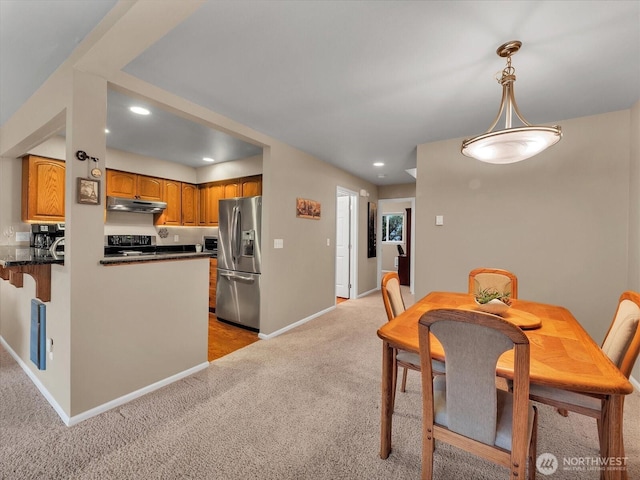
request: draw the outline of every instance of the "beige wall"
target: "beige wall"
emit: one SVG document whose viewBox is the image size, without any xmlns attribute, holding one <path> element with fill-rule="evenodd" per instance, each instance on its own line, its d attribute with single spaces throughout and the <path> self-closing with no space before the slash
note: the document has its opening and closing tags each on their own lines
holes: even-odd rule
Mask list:
<svg viewBox="0 0 640 480">
<path fill-rule="evenodd" d="M 335 305 L 335 255 L 337 186 L 354 191 L 365 189 L 375 193 L 375 186 L 294 148 L 276 141 L 265 151 L 263 165 L 263 287 L 261 315 L 261 333 L 268 335 Z M 357 294 L 376 289 L 376 258 L 368 259 L 366 254 L 367 200 L 375 202 L 377 198 L 373 196 L 366 198 L 358 197 Z M 321 220 L 297 219 L 295 213 L 296 200 L 299 197 L 321 202 Z M 284 249 L 273 249 L 273 239 L 284 239 Z"/>
<path fill-rule="evenodd" d="M 37 371 L 29 360 L 29 300 L 34 297 L 35 286 L 26 278 L 24 288 L 18 289 L 3 281 L 0 290 L 0 334 L 49 393 L 65 418 L 72 418 L 123 396 L 184 371 L 207 364 L 208 300 L 208 259 L 106 267 L 98 264 L 103 255 L 104 216 L 103 207 L 75 204 L 75 188 L 67 188 L 65 203 L 65 265 L 52 267 L 52 299 L 47 304 L 47 336 L 54 339 L 54 359 L 48 361 L 47 370 Z M 104 170 L 106 151 L 104 133 L 106 114 L 106 81 L 98 76 L 73 71 L 69 79 L 72 95 L 67 111 L 65 153 L 82 149 L 101 159 L 97 165 Z M 1 169 L 2 219 L 20 220 L 21 161 L 3 157 Z M 87 175 L 87 164 L 66 155 L 66 185 L 75 185 L 75 178 Z M 28 135 L 28 124 L 23 134 Z"/>
<path fill-rule="evenodd" d="M 258 155 L 252 157 L 228 162 L 224 162 L 207 166 L 201 167 L 196 170 L 198 184 L 247 176 L 258 175 L 263 173 L 262 159 L 262 155 Z"/>
<path fill-rule="evenodd" d="M 630 110 L 562 121 L 564 137 L 560 143 L 536 157 L 511 165 L 490 165 L 462 156 L 459 151 L 461 139 L 418 145 L 417 211 L 418 215 L 416 238 L 416 295 L 421 296 L 433 290 L 466 291 L 467 274 L 474 267 L 491 266 L 511 270 L 519 277 L 519 297 L 567 307 L 597 342 L 601 341 L 612 318 L 620 293 L 629 287 L 629 257 L 628 252 L 629 232 Z M 444 215 L 444 226 L 434 226 L 434 215 Z"/>
<path fill-rule="evenodd" d="M 416 194 L 416 184 L 414 181 L 413 183 L 379 186 L 378 189 L 378 195 L 380 199 L 408 198 L 413 198 Z"/>
</svg>

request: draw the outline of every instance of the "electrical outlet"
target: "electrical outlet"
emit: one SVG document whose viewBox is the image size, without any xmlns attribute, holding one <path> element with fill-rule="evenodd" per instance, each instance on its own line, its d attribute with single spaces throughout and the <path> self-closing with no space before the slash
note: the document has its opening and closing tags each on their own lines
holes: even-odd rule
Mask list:
<svg viewBox="0 0 640 480">
<path fill-rule="evenodd" d="M 174 236 L 174 242 L 179 242 L 179 236 L 180 235 L 176 234 Z"/>
</svg>

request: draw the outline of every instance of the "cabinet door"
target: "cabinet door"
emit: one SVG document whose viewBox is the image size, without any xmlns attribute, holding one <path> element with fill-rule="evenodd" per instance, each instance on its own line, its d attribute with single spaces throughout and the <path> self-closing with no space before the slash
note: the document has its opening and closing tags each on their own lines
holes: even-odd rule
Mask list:
<svg viewBox="0 0 640 480">
<path fill-rule="evenodd" d="M 208 195 L 209 193 L 208 184 L 202 184 L 198 186 L 198 212 L 197 210 L 198 225 L 203 226 L 207 225 L 207 215 L 209 206 L 208 203 Z"/>
<path fill-rule="evenodd" d="M 156 201 L 162 201 L 163 189 L 163 180 L 158 178 L 141 175 L 137 175 L 137 198 L 145 200 Z"/>
<path fill-rule="evenodd" d="M 219 200 L 225 198 L 225 189 L 226 185 L 219 183 L 214 183 L 209 186 L 208 198 L 207 219 L 207 225 L 217 226 L 219 222 Z"/>
<path fill-rule="evenodd" d="M 137 174 L 115 170 L 107 169 L 106 172 L 106 192 L 107 196 L 112 196 L 128 198 L 135 198 L 137 187 Z"/>
<path fill-rule="evenodd" d="M 181 225 L 182 197 L 182 191 L 181 182 L 170 180 L 162 180 L 162 185 L 163 189 L 162 200 L 167 203 L 167 206 L 163 213 L 158 215 L 155 222 L 156 225 Z"/>
<path fill-rule="evenodd" d="M 224 184 L 224 189 L 223 198 L 232 198 L 240 196 L 240 192 L 239 183 L 236 179 L 231 181 L 226 181 Z"/>
<path fill-rule="evenodd" d="M 240 186 L 241 190 L 240 194 L 242 197 L 246 197 L 257 196 L 262 194 L 262 175 L 257 175 L 240 179 Z"/>
<path fill-rule="evenodd" d="M 29 155 L 23 158 L 22 181 L 22 221 L 51 221 L 64 222 L 65 208 L 65 162 L 63 161 Z"/>
<path fill-rule="evenodd" d="M 198 195 L 199 191 L 196 185 L 182 183 L 182 225 L 189 226 L 194 226 L 198 225 Z"/>
<path fill-rule="evenodd" d="M 217 265 L 217 258 L 211 258 L 210 261 L 209 298 L 209 309 L 215 311 L 216 303 L 216 299 Z"/>
</svg>

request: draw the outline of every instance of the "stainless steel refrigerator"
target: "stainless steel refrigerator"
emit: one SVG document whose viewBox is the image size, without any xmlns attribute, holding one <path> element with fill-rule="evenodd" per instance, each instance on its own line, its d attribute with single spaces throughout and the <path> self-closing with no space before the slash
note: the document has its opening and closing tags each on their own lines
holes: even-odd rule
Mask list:
<svg viewBox="0 0 640 480">
<path fill-rule="evenodd" d="M 216 314 L 217 318 L 257 330 L 260 328 L 260 284 L 261 262 L 261 230 L 262 196 L 219 200 L 218 260 L 216 294 Z"/>
</svg>

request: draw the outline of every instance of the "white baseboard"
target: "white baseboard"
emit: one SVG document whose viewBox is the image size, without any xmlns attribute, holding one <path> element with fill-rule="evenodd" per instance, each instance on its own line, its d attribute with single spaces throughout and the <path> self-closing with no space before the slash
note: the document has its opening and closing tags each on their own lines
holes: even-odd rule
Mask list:
<svg viewBox="0 0 640 480">
<path fill-rule="evenodd" d="M 270 334 L 259 333 L 258 336 L 260 339 L 267 340 L 278 336 L 290 330 L 306 323 L 311 320 L 312 320 L 333 310 L 337 307 L 335 305 L 296 322 L 285 327 Z"/>
<path fill-rule="evenodd" d="M 68 426 L 72 426 L 92 417 L 129 402 L 148 393 L 159 389 L 206 368 L 209 366 L 209 362 L 207 361 L 147 386 L 135 391 L 115 399 L 78 415 L 73 416 L 69 420 Z"/>
<path fill-rule="evenodd" d="M 8 344 L 2 336 L 0 336 L 0 342 L 7 350 L 24 371 L 67 426 L 73 426 L 87 419 L 129 402 L 135 399 L 172 383 L 206 368 L 209 366 L 209 362 L 205 362 L 171 376 L 135 391 L 105 403 L 73 417 L 69 417 L 42 383 Z"/>
<path fill-rule="evenodd" d="M 2 345 L 10 354 L 27 375 L 66 425 L 69 426 L 70 419 L 62 407 L 57 402 L 37 376 L 33 373 L 29 367 L 17 354 L 9 345 L 4 338 L 0 335 L 0 342 Z"/>
<path fill-rule="evenodd" d="M 377 287 L 377 288 L 372 289 L 357 296 L 357 298 L 361 298 L 373 293 L 381 289 L 379 288 L 381 287 Z"/>
</svg>

